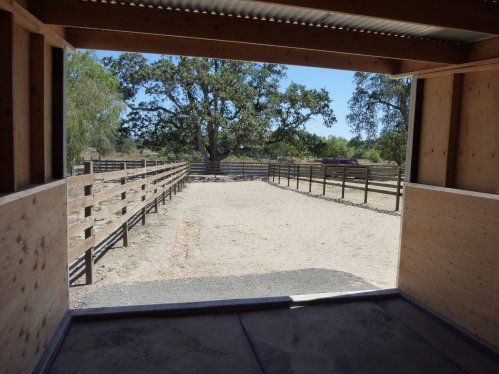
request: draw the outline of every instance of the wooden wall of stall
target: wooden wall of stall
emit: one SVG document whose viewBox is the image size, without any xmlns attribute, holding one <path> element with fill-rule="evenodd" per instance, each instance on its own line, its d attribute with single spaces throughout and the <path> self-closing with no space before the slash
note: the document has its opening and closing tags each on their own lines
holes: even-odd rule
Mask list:
<svg viewBox="0 0 499 374">
<path fill-rule="evenodd" d="M 0 198 L 0 262 L 1 269 L 0 276 L 0 348 L 0 360 L 3 373 L 27 373 L 31 372 L 50 342 L 51 338 L 68 310 L 67 262 L 66 195 L 66 181 L 57 181 Z"/>
<path fill-rule="evenodd" d="M 23 8 L 15 2 L 11 3 L 0 1 L 0 159 L 0 195 L 22 190 L 57 179 L 65 178 L 64 77 L 65 42 L 62 38 L 59 30 L 41 24 Z"/>
<path fill-rule="evenodd" d="M 58 30 L 41 24 L 17 2 L 0 0 L 0 351 L 1 373 L 28 373 L 33 370 L 68 310 L 66 199 L 66 182 L 64 178 L 65 149 L 64 128 L 64 73 L 65 43 Z"/>
<path fill-rule="evenodd" d="M 496 65 L 493 69 L 423 77 L 418 78 L 414 84 L 420 85 L 419 98 L 413 98 L 413 103 L 419 102 L 414 119 L 415 136 L 418 140 L 411 156 L 417 159 L 416 170 L 411 170 L 413 185 L 406 186 L 403 219 L 399 277 L 399 286 L 401 290 L 474 335 L 499 348 L 499 148 L 499 70 Z"/>
</svg>

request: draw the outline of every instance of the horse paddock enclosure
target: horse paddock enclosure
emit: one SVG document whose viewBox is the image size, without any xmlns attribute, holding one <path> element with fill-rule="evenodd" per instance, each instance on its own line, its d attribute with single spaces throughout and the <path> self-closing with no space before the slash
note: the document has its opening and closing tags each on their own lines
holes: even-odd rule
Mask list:
<svg viewBox="0 0 499 374">
<path fill-rule="evenodd" d="M 354 206 L 318 199 L 282 189 L 262 181 L 245 181 L 228 183 L 189 183 L 185 189 L 154 214 L 149 214 L 146 225 L 136 227 L 129 232 L 128 247 L 122 247 L 120 242 L 100 257 L 94 268 L 94 284 L 79 287 L 85 279 L 78 279 L 70 289 L 72 307 L 76 308 L 228 299 L 361 291 L 396 287 L 399 245 L 400 217 Z"/>
</svg>

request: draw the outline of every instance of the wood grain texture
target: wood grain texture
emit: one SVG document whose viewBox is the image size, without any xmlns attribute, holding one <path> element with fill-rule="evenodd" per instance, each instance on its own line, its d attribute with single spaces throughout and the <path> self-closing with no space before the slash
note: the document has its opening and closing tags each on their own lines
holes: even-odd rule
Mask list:
<svg viewBox="0 0 499 374">
<path fill-rule="evenodd" d="M 421 135 L 420 144 L 418 172 L 418 183 L 427 184 L 437 186 L 444 186 L 446 170 L 451 106 L 452 102 L 452 75 L 426 79 L 425 85 L 424 98 L 422 105 Z"/>
<path fill-rule="evenodd" d="M 0 360 L 3 373 L 27 373 L 32 371 L 55 331 L 68 309 L 66 206 L 66 183 L 57 182 L 27 191 L 19 192 L 0 199 L 0 283 L 0 325 L 2 329 L 0 336 Z"/>
<path fill-rule="evenodd" d="M 338 69 L 351 70 L 389 74 L 399 73 L 399 66 L 397 60 L 365 56 L 291 48 L 249 45 L 249 44 L 188 38 L 121 32 L 72 28 L 67 28 L 67 40 L 77 48 L 155 53 L 227 59 L 236 59 L 246 61 L 252 61 Z M 426 66 L 414 61 L 410 71 L 421 70 Z"/>
<path fill-rule="evenodd" d="M 470 332 L 499 348 L 499 229 L 499 196 L 494 195 L 423 186 L 406 185 L 405 194 L 399 276 L 399 288 L 425 305 Z"/>
<path fill-rule="evenodd" d="M 492 70 L 465 74 L 463 78 L 460 114 L 460 127 L 458 145 L 458 153 L 455 180 L 455 187 L 463 189 L 489 193 L 499 193 L 499 112 L 498 108 L 499 102 L 499 70 Z"/>
<path fill-rule="evenodd" d="M 19 189 L 27 188 L 31 183 L 31 164 L 30 135 L 30 102 L 29 98 L 30 88 L 30 33 L 16 24 L 14 28 L 14 95 L 14 132 L 15 138 L 14 149 L 16 181 L 17 187 Z"/>
</svg>

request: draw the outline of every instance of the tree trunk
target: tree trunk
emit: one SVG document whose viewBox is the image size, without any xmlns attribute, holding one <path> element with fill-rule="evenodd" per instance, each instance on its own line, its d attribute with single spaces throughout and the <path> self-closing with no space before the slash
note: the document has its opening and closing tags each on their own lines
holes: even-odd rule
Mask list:
<svg viewBox="0 0 499 374">
<path fill-rule="evenodd" d="M 209 134 L 210 138 L 210 161 L 218 161 L 218 126 L 215 126 L 212 132 Z"/>
<path fill-rule="evenodd" d="M 210 159 L 209 155 L 204 144 L 204 142 L 201 130 L 201 126 L 198 125 L 197 127 L 196 140 L 197 147 L 198 149 L 201 153 L 205 162 L 209 161 Z"/>
</svg>

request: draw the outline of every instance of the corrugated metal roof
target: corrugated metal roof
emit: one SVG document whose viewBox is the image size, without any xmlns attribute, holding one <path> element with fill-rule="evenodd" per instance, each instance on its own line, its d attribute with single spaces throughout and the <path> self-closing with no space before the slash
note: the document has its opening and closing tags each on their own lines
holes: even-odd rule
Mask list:
<svg viewBox="0 0 499 374">
<path fill-rule="evenodd" d="M 329 12 L 313 9 L 286 6 L 248 0 L 81 0 L 86 1 L 155 8 L 167 11 L 180 11 L 211 14 L 215 15 L 256 19 L 261 21 L 280 22 L 335 29 L 341 29 L 411 38 L 418 38 L 431 40 L 464 43 L 475 42 L 493 37 L 492 35 L 403 22 L 333 12 Z"/>
</svg>

